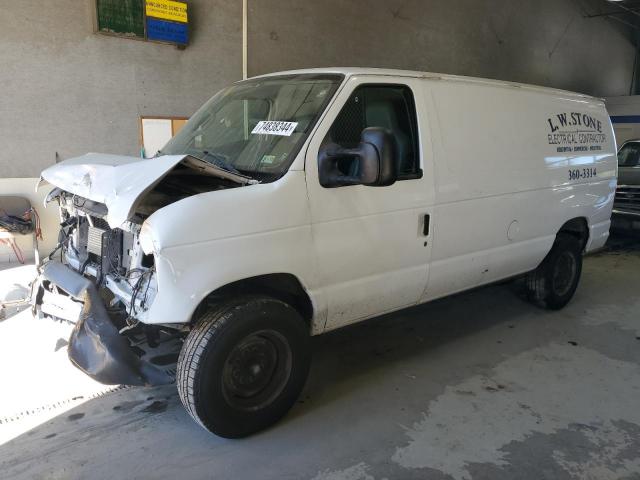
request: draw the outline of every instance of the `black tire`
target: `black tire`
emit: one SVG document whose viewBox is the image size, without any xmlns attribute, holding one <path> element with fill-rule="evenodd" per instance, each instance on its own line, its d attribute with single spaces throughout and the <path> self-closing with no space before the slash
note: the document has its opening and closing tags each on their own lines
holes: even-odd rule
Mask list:
<svg viewBox="0 0 640 480">
<path fill-rule="evenodd" d="M 536 270 L 528 274 L 525 281 L 529 299 L 542 307 L 553 310 L 558 310 L 566 306 L 575 293 L 580 279 L 582 268 L 582 244 L 578 238 L 569 234 L 559 234 L 550 252 Z"/>
<path fill-rule="evenodd" d="M 283 417 L 296 401 L 306 381 L 311 359 L 308 328 L 299 313 L 288 304 L 270 297 L 252 295 L 226 300 L 204 313 L 185 341 L 178 360 L 176 381 L 181 401 L 192 418 L 210 432 L 225 438 L 241 438 L 268 427 Z"/>
</svg>

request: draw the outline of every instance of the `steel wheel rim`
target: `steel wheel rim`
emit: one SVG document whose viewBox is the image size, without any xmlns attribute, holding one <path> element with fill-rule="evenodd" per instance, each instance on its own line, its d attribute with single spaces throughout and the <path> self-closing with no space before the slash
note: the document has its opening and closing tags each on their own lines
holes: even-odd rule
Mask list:
<svg viewBox="0 0 640 480">
<path fill-rule="evenodd" d="M 553 273 L 552 284 L 553 292 L 559 296 L 563 296 L 567 294 L 571 288 L 577 271 L 577 263 L 575 257 L 569 252 L 564 251 L 558 258 Z"/>
<path fill-rule="evenodd" d="M 261 409 L 272 403 L 283 391 L 290 377 L 292 366 L 292 352 L 289 343 L 282 334 L 274 330 L 262 330 L 251 334 L 243 339 L 231 350 L 224 364 L 222 376 L 222 392 L 228 404 L 238 410 L 252 411 Z"/>
</svg>

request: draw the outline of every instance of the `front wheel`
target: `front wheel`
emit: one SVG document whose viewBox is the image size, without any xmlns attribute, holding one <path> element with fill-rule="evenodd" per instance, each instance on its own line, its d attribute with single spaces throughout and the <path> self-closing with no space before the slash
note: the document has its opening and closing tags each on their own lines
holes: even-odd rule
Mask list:
<svg viewBox="0 0 640 480">
<path fill-rule="evenodd" d="M 244 296 L 225 301 L 205 313 L 186 339 L 179 357 L 176 382 L 181 400 L 189 414 L 202 426 L 213 433 L 226 438 L 244 437 L 269 426 L 286 414 L 298 397 L 305 383 L 310 364 L 309 334 L 304 321 L 296 310 L 284 302 L 265 296 Z"/>
<path fill-rule="evenodd" d="M 568 234 L 559 234 L 550 252 L 537 269 L 527 275 L 526 280 L 526 287 L 530 300 L 545 308 L 556 310 L 563 308 L 572 298 L 577 288 L 581 274 L 582 266 L 581 242 L 575 237 Z"/>
</svg>

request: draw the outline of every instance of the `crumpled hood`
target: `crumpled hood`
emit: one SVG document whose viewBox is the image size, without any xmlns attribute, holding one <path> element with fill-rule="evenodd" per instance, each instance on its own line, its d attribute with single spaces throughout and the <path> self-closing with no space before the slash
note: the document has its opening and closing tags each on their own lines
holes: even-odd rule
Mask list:
<svg viewBox="0 0 640 480">
<path fill-rule="evenodd" d="M 41 174 L 41 178 L 51 184 L 64 190 L 93 201 L 105 204 L 108 209 L 107 221 L 112 228 L 120 227 L 132 214 L 138 199 L 156 185 L 161 179 L 187 156 L 183 155 L 170 155 L 147 159 L 143 159 L 136 157 L 94 153 L 89 153 L 82 156 L 63 161 L 44 170 Z"/>
<path fill-rule="evenodd" d="M 142 197 L 154 187 L 179 164 L 201 174 L 223 179 L 241 185 L 252 185 L 260 182 L 242 174 L 225 170 L 213 164 L 189 155 L 168 155 L 147 159 L 143 159 L 136 157 L 94 153 L 89 153 L 82 156 L 66 160 L 48 168 L 41 173 L 41 179 L 61 189 L 81 197 L 106 205 L 108 213 L 105 219 L 112 228 L 118 228 L 130 218 Z"/>
</svg>

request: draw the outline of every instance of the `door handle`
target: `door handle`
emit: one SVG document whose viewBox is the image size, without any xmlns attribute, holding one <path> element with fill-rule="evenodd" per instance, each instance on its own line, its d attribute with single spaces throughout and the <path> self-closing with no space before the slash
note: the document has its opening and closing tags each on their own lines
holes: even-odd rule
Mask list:
<svg viewBox="0 0 640 480">
<path fill-rule="evenodd" d="M 430 216 L 429 214 L 425 214 L 424 216 L 423 223 L 423 234 L 424 236 L 428 236 L 429 235 L 430 225 Z"/>
</svg>

